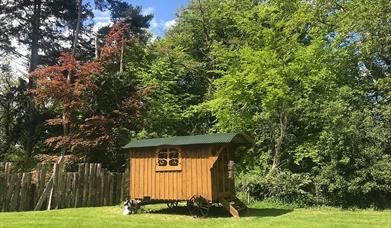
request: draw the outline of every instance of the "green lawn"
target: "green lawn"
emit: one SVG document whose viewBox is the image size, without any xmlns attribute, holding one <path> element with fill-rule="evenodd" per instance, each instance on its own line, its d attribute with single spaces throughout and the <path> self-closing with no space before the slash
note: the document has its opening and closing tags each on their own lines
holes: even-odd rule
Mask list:
<svg viewBox="0 0 391 228">
<path fill-rule="evenodd" d="M 84 208 L 34 212 L 0 213 L 0 227 L 69 227 L 73 228 L 80 227 L 241 227 L 245 228 L 250 227 L 345 227 L 391 227 L 391 211 L 357 210 L 344 210 L 333 208 L 292 209 L 280 207 L 265 203 L 258 203 L 251 206 L 248 215 L 239 219 L 231 218 L 228 215 L 222 208 L 212 208 L 210 217 L 206 219 L 195 219 L 187 215 L 187 211 L 184 206 L 174 209 L 168 209 L 162 205 L 146 206 L 146 212 L 134 215 L 124 216 L 121 214 L 122 210 L 120 206 L 112 207 Z"/>
</svg>

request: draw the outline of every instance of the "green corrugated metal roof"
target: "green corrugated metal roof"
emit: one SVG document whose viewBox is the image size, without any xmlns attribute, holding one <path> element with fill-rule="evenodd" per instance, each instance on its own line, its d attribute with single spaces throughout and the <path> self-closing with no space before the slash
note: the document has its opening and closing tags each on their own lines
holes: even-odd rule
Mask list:
<svg viewBox="0 0 391 228">
<path fill-rule="evenodd" d="M 252 139 L 248 136 L 242 133 L 219 133 L 215 134 L 200 135 L 190 136 L 177 136 L 175 137 L 163 138 L 145 139 L 141 140 L 133 141 L 124 146 L 123 148 L 133 148 L 148 147 L 152 147 L 168 145 L 184 145 L 207 144 L 222 144 L 226 143 L 245 144 L 253 144 Z"/>
</svg>

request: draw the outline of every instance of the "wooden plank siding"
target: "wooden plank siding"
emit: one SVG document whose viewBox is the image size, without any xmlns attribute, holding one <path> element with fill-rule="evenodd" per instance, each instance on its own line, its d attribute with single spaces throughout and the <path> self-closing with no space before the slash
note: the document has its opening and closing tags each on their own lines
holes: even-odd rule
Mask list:
<svg viewBox="0 0 391 228">
<path fill-rule="evenodd" d="M 188 200 L 194 195 L 201 195 L 208 200 L 212 201 L 212 176 L 209 161 L 210 154 L 209 145 L 193 145 L 191 146 L 183 146 L 180 159 L 181 167 L 181 171 L 156 171 L 157 156 L 156 151 L 156 147 L 142 148 L 132 149 L 130 162 L 131 172 L 129 181 L 132 183 L 130 193 L 131 199 L 141 199 L 149 197 L 153 200 Z"/>
<path fill-rule="evenodd" d="M 232 147 L 228 145 L 229 146 L 225 147 L 219 155 L 218 158 L 211 169 L 212 201 L 217 202 L 220 197 L 229 197 L 235 195 L 234 184 L 234 180 L 229 178 L 228 173 L 228 169 L 227 165 L 230 160 L 234 160 L 234 156 Z M 221 146 L 213 146 L 212 151 L 218 151 Z"/>
</svg>

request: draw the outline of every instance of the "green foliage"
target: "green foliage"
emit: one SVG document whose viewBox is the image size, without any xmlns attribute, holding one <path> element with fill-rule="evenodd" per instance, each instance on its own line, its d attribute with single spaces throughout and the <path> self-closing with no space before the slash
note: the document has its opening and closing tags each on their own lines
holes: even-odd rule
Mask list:
<svg viewBox="0 0 391 228">
<path fill-rule="evenodd" d="M 193 2 L 179 13 L 178 23 L 161 43 L 171 42 L 186 48 L 181 49 L 208 71 L 198 74 L 208 79 L 207 95 L 202 103 L 194 106 L 206 109 L 212 113 L 213 125 L 210 130 L 226 132 L 245 131 L 253 134 L 256 144 L 247 154 L 240 156 L 238 169 L 244 173 L 239 179 L 239 190 L 253 192 L 261 198 L 273 197 L 282 201 L 302 204 L 323 203 L 337 205 L 384 206 L 390 197 L 389 182 L 390 171 L 388 166 L 391 136 L 389 90 L 389 51 L 390 41 L 387 35 L 390 4 L 380 0 L 368 5 L 364 0 L 333 2 L 319 0 L 311 3 L 300 1 L 225 1 L 205 0 Z M 364 18 L 377 18 L 368 21 Z"/>
<path fill-rule="evenodd" d="M 45 126 L 45 119 L 51 116 L 53 112 L 45 107 L 41 107 L 39 112 L 35 112 L 33 120 L 27 124 L 27 116 L 31 113 L 27 86 L 27 82 L 21 78 L 16 78 L 9 65 L 7 64 L 1 66 L 0 73 L 0 156 L 0 160 L 11 161 L 20 161 L 24 159 L 31 159 L 32 156 L 48 148 L 39 144 L 39 142 L 44 138 L 47 133 L 52 132 L 47 128 Z M 31 152 L 27 150 L 29 142 L 35 145 Z M 34 137 L 29 137 L 29 131 L 33 129 L 34 131 Z"/>
<path fill-rule="evenodd" d="M 278 202 L 300 206 L 310 206 L 319 203 L 314 191 L 313 190 L 315 187 L 312 179 L 309 174 L 296 174 L 289 171 L 277 171 L 271 175 L 263 176 L 254 170 L 246 173 L 242 173 L 238 176 L 237 183 L 237 187 L 240 192 L 245 192 L 251 196 L 254 200 L 270 200 Z"/>
<path fill-rule="evenodd" d="M 143 53 L 139 64 L 130 67 L 142 86 L 154 88 L 146 97 L 147 110 L 142 131 L 132 133 L 139 138 L 173 135 L 181 135 L 219 131 L 225 132 L 240 131 L 250 132 L 255 138 L 255 146 L 245 154 L 238 156 L 238 169 L 241 173 L 239 180 L 239 190 L 247 192 L 258 198 L 272 197 L 281 201 L 305 205 L 317 203 L 340 205 L 378 206 L 390 196 L 388 163 L 390 146 L 390 120 L 388 56 L 378 45 L 389 47 L 388 38 L 384 35 L 388 28 L 384 22 L 389 5 L 383 1 L 375 1 L 373 7 L 361 1 L 343 1 L 338 4 L 320 0 L 310 3 L 299 1 L 228 1 L 205 0 L 192 2 L 178 14 L 177 25 L 170 29 L 165 38 L 149 44 Z M 367 19 L 381 14 L 382 20 L 365 21 L 359 14 L 365 14 Z"/>
<path fill-rule="evenodd" d="M 375 207 L 388 207 L 391 200 L 391 71 L 391 28 L 390 24 L 391 2 L 384 0 L 294 1 L 276 0 L 255 1 L 251 0 L 197 0 L 190 3 L 178 12 L 176 23 L 163 38 L 152 41 L 142 28 L 146 28 L 151 17 L 138 15 L 131 25 L 132 34 L 138 34 L 126 48 L 123 56 L 125 71 L 118 74 L 119 59 L 114 59 L 111 64 L 105 64 L 105 73 L 95 78 L 97 87 L 92 96 L 88 112 L 116 118 L 122 101 L 140 91 L 147 91 L 142 95 L 143 112 L 140 119 L 129 118 L 112 128 L 108 133 L 115 138 L 100 148 L 79 152 L 96 161 L 109 160 L 113 167 L 120 165 L 126 158 L 120 147 L 130 138 L 146 138 L 176 135 L 188 135 L 212 132 L 247 132 L 255 138 L 255 146 L 248 151 L 237 153 L 238 191 L 245 195 L 248 191 L 254 199 L 270 199 L 300 205 L 324 204 L 344 206 Z M 140 9 L 119 1 L 107 1 L 106 7 L 111 7 L 113 20 L 133 20 L 132 13 L 141 13 Z M 4 123 L 19 123 L 15 129 L 23 129 L 23 122 L 3 121 L 0 140 L 2 156 L 16 145 L 23 144 L 23 137 L 17 142 L 8 141 Z M 37 149 L 46 149 L 40 142 L 56 133 L 59 129 L 38 127 Z M 0 116 L 7 116 L 7 111 L 2 107 Z M 5 104 L 14 104 L 12 99 L 5 99 Z M 19 107 L 23 107 L 23 99 L 18 98 Z M 17 113 L 16 117 L 23 115 L 23 111 Z M 51 112 L 44 113 L 47 118 Z M 9 45 L 0 43 L 0 47 Z"/>
<path fill-rule="evenodd" d="M 171 40 L 167 40 L 152 44 L 147 47 L 143 62 L 138 68 L 136 72 L 141 86 L 151 90 L 145 97 L 147 104 L 147 112 L 144 125 L 144 130 L 150 134 L 159 136 L 170 135 L 185 135 L 190 133 L 204 133 L 207 129 L 208 124 L 202 123 L 203 118 L 208 119 L 208 113 L 204 113 L 204 110 L 195 106 L 203 101 L 207 82 L 199 76 L 203 66 L 189 55 L 183 47 L 175 45 Z"/>
</svg>

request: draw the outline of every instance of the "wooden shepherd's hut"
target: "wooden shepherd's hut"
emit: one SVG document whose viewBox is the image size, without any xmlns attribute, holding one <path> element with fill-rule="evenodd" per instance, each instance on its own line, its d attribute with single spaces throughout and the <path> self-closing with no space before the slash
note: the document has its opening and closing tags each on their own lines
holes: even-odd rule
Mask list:
<svg viewBox="0 0 391 228">
<path fill-rule="evenodd" d="M 138 205 L 146 204 L 156 202 L 166 202 L 170 207 L 176 205 L 180 201 L 187 201 L 187 206 L 191 215 L 199 217 L 206 217 L 209 211 L 209 206 L 213 203 L 219 203 L 228 210 L 231 215 L 235 217 L 239 217 L 241 212 L 246 209 L 245 205 L 235 197 L 234 180 L 235 154 L 252 144 L 252 139 L 242 133 L 220 133 L 216 134 L 147 139 L 131 142 L 124 147 L 130 150 L 130 181 L 129 191 L 130 199 L 129 203 L 131 210 L 135 211 Z"/>
</svg>

